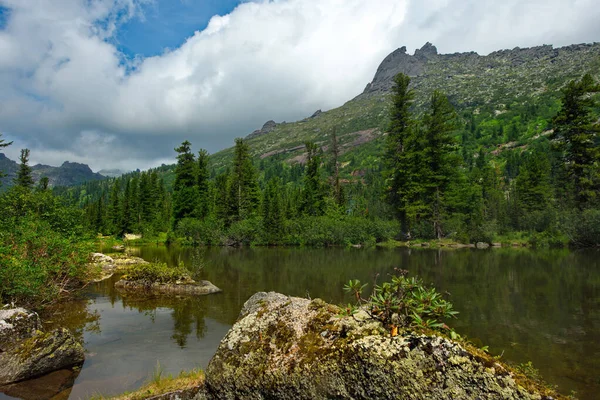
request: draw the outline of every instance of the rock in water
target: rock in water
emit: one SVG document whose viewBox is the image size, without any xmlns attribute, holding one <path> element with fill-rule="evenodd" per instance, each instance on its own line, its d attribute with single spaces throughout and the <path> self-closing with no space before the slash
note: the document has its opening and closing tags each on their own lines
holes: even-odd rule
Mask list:
<svg viewBox="0 0 600 400">
<path fill-rule="evenodd" d="M 84 349 L 67 329 L 60 329 L 46 334 L 40 330 L 40 321 L 38 315 L 23 309 L 0 310 L 0 385 L 21 381 L 44 375 L 51 372 L 83 363 L 84 359 Z"/>
<path fill-rule="evenodd" d="M 510 372 L 499 364 L 470 352 L 457 343 L 443 337 L 409 333 L 391 337 L 381 324 L 362 312 L 350 317 L 338 317 L 339 308 L 320 301 L 289 297 L 275 293 L 257 293 L 246 302 L 238 320 L 221 343 L 207 370 L 206 387 L 210 397 L 222 399 L 395 399 L 542 399 L 541 394 L 528 392 L 516 382 Z"/>
</svg>

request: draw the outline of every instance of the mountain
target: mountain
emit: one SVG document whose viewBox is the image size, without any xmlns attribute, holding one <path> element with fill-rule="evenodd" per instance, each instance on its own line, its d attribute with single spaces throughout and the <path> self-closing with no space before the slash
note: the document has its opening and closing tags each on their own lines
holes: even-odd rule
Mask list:
<svg viewBox="0 0 600 400">
<path fill-rule="evenodd" d="M 60 186 L 74 186 L 85 182 L 104 179 L 104 176 L 93 172 L 88 165 L 84 164 L 65 161 L 60 167 L 56 167 L 40 164 L 32 166 L 32 174 L 35 182 L 39 181 L 42 177 L 48 177 L 50 187 Z M 16 176 L 18 169 L 18 163 L 9 159 L 2 153 L 0 153 L 0 170 L 8 176 L 1 179 L 2 185 L 2 189 L 13 185 L 13 180 Z"/>
<path fill-rule="evenodd" d="M 99 171 L 98 170 L 98 174 L 103 175 L 101 176 L 113 178 L 118 177 L 127 173 L 131 171 L 126 171 L 118 169 L 103 169 Z"/>
<path fill-rule="evenodd" d="M 560 90 L 568 80 L 577 79 L 587 72 L 600 79 L 600 43 L 574 45 L 558 48 L 548 45 L 497 51 L 484 56 L 474 52 L 447 54 L 439 54 L 435 46 L 428 42 L 411 56 L 403 46 L 386 57 L 377 70 L 373 79 L 358 96 L 338 108 L 324 112 L 318 111 L 312 116 L 293 123 L 277 123 L 270 121 L 246 137 L 255 157 L 266 159 L 274 156 L 294 162 L 303 160 L 304 141 L 314 141 L 326 150 L 331 131 L 336 128 L 344 153 L 362 152 L 358 160 L 346 155 L 347 161 L 346 173 L 358 168 L 365 157 L 375 157 L 371 164 L 376 163 L 383 133 L 387 124 L 390 91 L 393 77 L 400 72 L 409 75 L 415 94 L 414 111 L 418 114 L 424 111 L 432 91 L 439 90 L 446 94 L 464 119 L 469 135 L 464 135 L 469 141 L 473 152 L 482 147 L 496 154 L 504 149 L 524 145 L 547 134 L 549 121 L 559 107 Z M 224 168 L 232 156 L 233 148 L 229 148 L 212 155 L 212 161 L 217 170 Z"/>
</svg>

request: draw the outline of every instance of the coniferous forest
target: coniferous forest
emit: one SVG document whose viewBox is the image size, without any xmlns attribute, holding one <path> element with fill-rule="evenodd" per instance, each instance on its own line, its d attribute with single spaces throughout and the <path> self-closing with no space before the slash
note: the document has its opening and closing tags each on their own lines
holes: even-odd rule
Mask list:
<svg viewBox="0 0 600 400">
<path fill-rule="evenodd" d="M 236 139 L 232 160 L 216 168 L 205 150 L 192 151 L 192 143 L 185 141 L 176 149 L 177 163 L 174 169 L 165 166 L 75 188 L 56 189 L 56 193 L 70 204 L 84 209 L 90 230 L 106 235 L 141 234 L 149 241 L 177 241 L 192 245 L 370 245 L 387 241 L 444 240 L 461 243 L 519 242 L 541 247 L 590 246 L 599 242 L 600 202 L 598 99 L 599 85 L 588 74 L 563 88 L 560 106 L 548 119 L 547 135 L 532 144 L 506 150 L 499 155 L 487 152 L 484 146 L 474 147 L 474 139 L 482 127 L 475 127 L 473 115 L 459 115 L 443 92 L 432 91 L 425 113 L 416 114 L 412 105 L 415 94 L 407 76 L 400 74 L 395 78 L 387 134 L 378 145 L 379 158 L 358 177 L 340 174 L 340 147 L 335 127 L 325 145 L 306 142 L 304 158 L 295 164 L 276 156 L 259 159 L 253 157 L 246 140 Z M 510 137 L 517 128 L 512 119 L 497 129 Z"/>
</svg>

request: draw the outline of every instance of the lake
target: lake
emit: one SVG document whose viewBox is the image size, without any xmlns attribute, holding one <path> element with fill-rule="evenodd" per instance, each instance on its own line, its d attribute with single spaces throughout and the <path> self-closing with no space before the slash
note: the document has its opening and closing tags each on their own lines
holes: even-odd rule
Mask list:
<svg viewBox="0 0 600 400">
<path fill-rule="evenodd" d="M 382 282 L 397 268 L 405 269 L 445 293 L 460 315 L 449 324 L 477 345 L 487 346 L 493 355 L 502 354 L 505 361 L 520 363 L 531 361 L 545 379 L 567 395 L 573 390 L 580 399 L 595 399 L 600 389 L 600 251 L 538 251 L 511 248 L 482 250 L 380 249 L 225 248 L 185 249 L 146 246 L 133 249 L 133 253 L 149 261 L 159 260 L 172 264 L 183 262 L 192 269 L 195 278 L 209 280 L 222 289 L 223 293 L 200 297 L 143 297 L 119 294 L 113 287 L 114 278 L 87 288 L 84 300 L 61 305 L 43 317 L 48 327 L 65 326 L 83 335 L 86 351 L 86 360 L 71 390 L 62 393 L 63 398 L 79 399 L 99 394 L 110 395 L 136 389 L 151 377 L 157 367 L 167 373 L 175 374 L 184 369 L 205 368 L 220 342 L 236 319 L 244 301 L 257 291 L 277 291 L 289 295 L 322 299 L 337 304 L 352 300 L 341 289 L 348 280 L 357 278 L 366 283 Z"/>
</svg>

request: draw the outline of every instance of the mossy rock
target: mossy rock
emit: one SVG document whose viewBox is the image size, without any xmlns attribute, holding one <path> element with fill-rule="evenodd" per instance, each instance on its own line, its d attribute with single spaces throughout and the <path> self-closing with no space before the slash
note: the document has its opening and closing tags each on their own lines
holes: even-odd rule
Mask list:
<svg viewBox="0 0 600 400">
<path fill-rule="evenodd" d="M 492 359 L 484 357 L 445 337 L 412 332 L 406 332 L 392 338 L 379 322 L 362 315 L 341 317 L 338 308 L 321 301 L 290 297 L 275 293 L 257 293 L 246 302 L 238 320 L 221 343 L 207 370 L 206 386 L 211 397 L 222 399 L 333 399 L 388 399 L 392 398 L 421 399 L 543 399 L 546 394 L 532 386 L 524 385 L 505 367 Z"/>
</svg>

